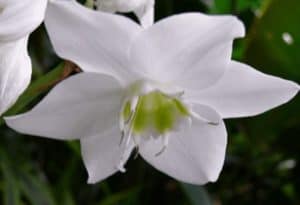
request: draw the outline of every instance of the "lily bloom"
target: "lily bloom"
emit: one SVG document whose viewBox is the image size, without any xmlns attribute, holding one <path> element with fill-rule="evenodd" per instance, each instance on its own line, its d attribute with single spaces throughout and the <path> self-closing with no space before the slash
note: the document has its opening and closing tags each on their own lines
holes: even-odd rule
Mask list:
<svg viewBox="0 0 300 205">
<path fill-rule="evenodd" d="M 27 87 L 30 82 L 31 76 L 31 61 L 27 51 L 27 46 L 29 34 L 38 27 L 43 20 L 47 1 L 43 0 L 0 0 L 0 115 L 4 113 L 7 109 L 13 105 L 19 96 Z"/>
<path fill-rule="evenodd" d="M 148 27 L 152 25 L 154 21 L 154 9 L 155 1 L 153 0 L 94 0 L 94 4 L 97 10 L 114 13 L 117 12 L 124 12 L 124 13 L 133 11 L 137 17 L 138 17 L 140 22 L 143 27 Z"/>
<path fill-rule="evenodd" d="M 89 175 L 88 183 L 95 183 L 104 179 L 119 171 L 125 172 L 124 167 L 133 149 L 157 169 L 178 180 L 194 184 L 202 184 L 217 180 L 224 162 L 227 139 L 227 134 L 223 119 L 256 115 L 287 102 L 300 90 L 296 83 L 264 74 L 247 65 L 231 60 L 233 39 L 244 36 L 244 25 L 234 16 L 211 16 L 198 13 L 188 13 L 169 17 L 145 29 L 126 17 L 88 10 L 74 1 L 57 1 L 50 4 L 46 16 L 46 26 L 56 52 L 63 58 L 73 61 L 85 71 L 69 78 L 59 84 L 32 110 L 24 114 L 6 118 L 7 125 L 21 133 L 64 140 L 80 139 L 83 159 Z"/>
</svg>

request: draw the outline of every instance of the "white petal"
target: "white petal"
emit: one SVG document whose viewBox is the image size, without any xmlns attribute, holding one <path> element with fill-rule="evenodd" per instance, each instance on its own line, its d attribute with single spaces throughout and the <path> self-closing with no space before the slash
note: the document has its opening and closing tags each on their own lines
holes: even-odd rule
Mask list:
<svg viewBox="0 0 300 205">
<path fill-rule="evenodd" d="M 155 4 L 154 0 L 125 0 L 127 1 L 121 0 L 96 0 L 95 3 L 97 9 L 101 11 L 113 13 L 118 12 L 126 12 L 124 13 L 131 12 L 135 11 L 134 12 L 139 19 L 139 22 L 140 20 L 142 26 L 146 28 L 150 26 L 154 23 L 154 4 Z"/>
<path fill-rule="evenodd" d="M 121 105 L 121 89 L 119 84 L 116 80 L 109 76 L 92 73 L 82 73 L 67 79 L 60 83 L 35 107 L 30 111 L 24 114 L 5 118 L 6 122 L 8 126 L 21 133 L 58 139 L 75 139 L 87 136 L 93 136 L 111 128 L 113 125 L 118 123 L 118 116 Z"/>
<path fill-rule="evenodd" d="M 2 114 L 14 104 L 18 98 L 27 87 L 29 85 L 31 77 L 31 62 L 29 57 L 27 53 L 27 46 L 28 36 L 15 42 L 5 43 L 0 43 L 0 115 Z"/>
<path fill-rule="evenodd" d="M 141 6 L 136 9 L 135 12 L 136 16 L 138 17 L 141 24 L 144 28 L 147 28 L 153 25 L 154 21 L 154 4 L 155 4 L 154 0 L 147 0 L 147 2 Z"/>
<path fill-rule="evenodd" d="M 131 41 L 142 29 L 139 25 L 127 18 L 117 15 L 95 11 L 84 7 L 73 0 L 71 1 L 54 1 L 53 3 L 49 3 L 45 21 L 48 33 L 56 51 L 60 57 L 73 61 L 81 67 L 84 71 L 101 73 L 113 75 L 121 81 L 128 81 L 133 78 L 135 78 L 134 72 L 132 72 L 128 60 L 128 52 Z"/>
<path fill-rule="evenodd" d="M 141 7 L 141 6 L 146 4 L 149 0 L 125 0 L 127 1 L 121 0 L 96 0 L 95 3 L 95 4 L 99 10 L 109 12 L 131 12 L 135 10 L 136 8 Z"/>
<path fill-rule="evenodd" d="M 165 19 L 155 24 L 140 35 L 135 40 L 131 49 L 130 58 L 134 65 L 133 67 L 146 70 L 146 76 L 155 80 L 163 82 L 172 82 L 191 89 L 199 89 L 210 85 L 218 80 L 223 74 L 230 60 L 233 38 L 244 36 L 244 26 L 239 20 L 231 16 L 210 16 L 199 13 L 189 13 L 185 14 L 177 15 Z"/>
<path fill-rule="evenodd" d="M 95 0 L 94 3 L 95 7 L 100 11 L 114 13 L 118 11 L 118 0 Z"/>
<path fill-rule="evenodd" d="M 209 88 L 199 92 L 193 96 L 190 97 L 192 101 L 209 105 L 219 112 L 223 118 L 229 118 L 251 116 L 257 115 L 287 102 L 296 95 L 299 90 L 299 86 L 293 82 L 269 75 L 260 72 L 247 65 L 232 61 L 227 71 L 219 82 L 213 86 Z"/>
<path fill-rule="evenodd" d="M 193 120 L 192 127 L 183 130 L 170 136 L 169 145 L 165 151 L 159 157 L 154 155 L 161 150 L 162 144 L 160 140 L 154 140 L 144 143 L 144 145 L 140 147 L 140 151 L 143 158 L 159 170 L 180 181 L 193 184 L 204 184 L 210 181 L 216 181 L 223 166 L 227 141 L 227 137 L 225 125 L 218 114 L 208 107 L 200 105 L 195 107 L 195 110 L 200 116 L 205 109 L 205 116 L 208 118 L 219 119 L 219 125 L 210 125 L 202 121 Z"/>
<path fill-rule="evenodd" d="M 10 41 L 25 37 L 27 35 L 33 31 L 43 20 L 47 2 L 46 0 L 0 0 L 0 41 Z"/>
<path fill-rule="evenodd" d="M 112 128 L 112 129 L 100 134 L 100 133 L 95 136 L 91 137 L 86 137 L 81 140 L 81 150 L 83 158 L 84 163 L 88 171 L 89 176 L 88 183 L 95 183 L 105 179 L 118 171 L 119 171 L 118 166 L 121 160 L 125 163 L 128 159 L 133 148 L 131 145 L 128 149 L 124 150 L 122 146 L 119 146 L 121 137 L 120 131 L 117 126 Z"/>
</svg>

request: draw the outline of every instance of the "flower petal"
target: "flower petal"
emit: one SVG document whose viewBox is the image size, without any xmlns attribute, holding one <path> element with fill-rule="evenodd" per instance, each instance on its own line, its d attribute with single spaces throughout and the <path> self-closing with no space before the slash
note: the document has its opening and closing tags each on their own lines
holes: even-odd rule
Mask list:
<svg viewBox="0 0 300 205">
<path fill-rule="evenodd" d="M 146 75 L 154 80 L 162 82 L 170 82 L 192 89 L 199 89 L 210 85 L 218 80 L 223 74 L 228 63 L 230 62 L 233 38 L 244 36 L 244 26 L 237 18 L 230 16 L 210 16 L 199 13 L 185 13 L 187 14 L 176 15 L 165 19 L 155 24 L 140 35 L 137 38 L 133 43 L 130 54 L 130 58 L 135 68 L 145 69 Z"/>
<path fill-rule="evenodd" d="M 88 171 L 89 176 L 88 183 L 96 183 L 106 178 L 119 171 L 118 166 L 120 161 L 125 162 L 127 161 L 133 149 L 133 144 L 129 149 L 124 150 L 122 146 L 119 146 L 121 137 L 120 131 L 118 127 L 114 127 L 106 132 L 92 137 L 86 137 L 81 140 L 81 150 L 83 158 L 84 163 Z"/>
<path fill-rule="evenodd" d="M 2 114 L 14 104 L 18 98 L 27 87 L 29 85 L 31 77 L 31 62 L 29 57 L 27 53 L 27 48 L 28 36 L 14 42 L 0 43 L 0 115 Z"/>
<path fill-rule="evenodd" d="M 140 152 L 143 158 L 151 164 L 157 169 L 176 179 L 187 183 L 196 184 L 204 184 L 210 181 L 216 181 L 223 166 L 227 141 L 227 137 L 225 125 L 216 112 L 210 108 L 202 105 L 195 106 L 195 111 L 201 116 L 203 111 L 205 112 L 205 116 L 213 119 L 218 118 L 220 122 L 219 125 L 211 125 L 200 120 L 193 120 L 193 123 L 191 127 L 174 134 L 170 136 L 168 148 L 160 155 L 156 156 L 154 155 L 161 150 L 162 144 L 159 139 L 144 143 L 140 148 Z"/>
<path fill-rule="evenodd" d="M 19 39 L 24 37 L 33 31 L 43 20 L 47 2 L 46 0 L 0 0 L 0 41 L 10 41 Z"/>
<path fill-rule="evenodd" d="M 209 105 L 215 109 L 224 118 L 233 118 L 238 117 L 253 116 L 264 112 L 287 102 L 296 95 L 299 90 L 299 87 L 296 83 L 276 77 L 262 73 L 245 64 L 232 61 L 227 71 L 219 82 L 213 86 L 207 89 L 201 91 L 196 94 L 189 97 L 192 101 Z"/>
<path fill-rule="evenodd" d="M 73 61 L 81 67 L 84 71 L 101 73 L 113 75 L 121 81 L 130 81 L 130 79 L 135 78 L 134 71 L 129 69 L 130 66 L 128 62 L 128 52 L 131 41 L 142 29 L 140 26 L 129 19 L 121 16 L 92 10 L 84 7 L 75 1 L 55 1 L 48 6 L 45 22 L 48 33 L 56 51 L 60 57 Z"/>
<path fill-rule="evenodd" d="M 144 28 L 147 28 L 153 25 L 154 21 L 154 7 L 155 3 L 154 0 L 147 0 L 145 4 L 137 8 L 135 11 L 136 16 L 138 17 L 141 24 Z"/>
<path fill-rule="evenodd" d="M 60 83 L 35 107 L 30 111 L 24 114 L 5 118 L 6 122 L 8 126 L 21 133 L 60 139 L 74 139 L 89 136 L 93 136 L 111 128 L 113 125 L 118 123 L 118 116 L 122 98 L 120 85 L 115 79 L 109 76 L 92 73 L 82 73 L 69 78 Z"/>
<path fill-rule="evenodd" d="M 154 0 L 125 0 L 127 1 L 121 0 L 94 0 L 94 4 L 98 10 L 111 13 L 120 12 L 126 13 L 134 11 L 134 12 L 139 19 L 139 22 L 140 20 L 142 26 L 146 28 L 147 27 L 151 26 L 154 22 L 154 4 L 155 4 Z"/>
</svg>

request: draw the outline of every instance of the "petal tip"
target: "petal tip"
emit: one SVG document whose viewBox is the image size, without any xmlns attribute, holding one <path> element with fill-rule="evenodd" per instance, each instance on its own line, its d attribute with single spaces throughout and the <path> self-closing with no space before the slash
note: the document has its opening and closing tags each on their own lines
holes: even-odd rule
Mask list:
<svg viewBox="0 0 300 205">
<path fill-rule="evenodd" d="M 238 17 L 234 16 L 233 17 L 235 21 L 235 29 L 236 27 L 235 32 L 237 33 L 235 33 L 237 38 L 241 38 L 245 37 L 246 33 L 246 29 L 244 24 Z"/>
<path fill-rule="evenodd" d="M 3 117 L 4 120 L 7 126 L 14 130 L 18 132 L 21 132 L 21 128 L 18 126 L 18 122 L 17 120 L 18 116 L 10 116 L 6 117 Z"/>
<path fill-rule="evenodd" d="M 295 84 L 295 89 L 297 90 L 297 94 L 300 90 L 300 85 L 296 83 Z"/>
<path fill-rule="evenodd" d="M 94 178 L 89 176 L 87 182 L 89 184 L 96 184 L 98 181 L 94 179 Z"/>
</svg>

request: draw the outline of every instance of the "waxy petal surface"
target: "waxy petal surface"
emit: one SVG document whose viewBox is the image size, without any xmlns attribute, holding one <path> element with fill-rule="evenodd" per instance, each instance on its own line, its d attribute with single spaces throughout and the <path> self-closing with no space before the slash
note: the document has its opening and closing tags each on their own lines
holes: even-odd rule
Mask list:
<svg viewBox="0 0 300 205">
<path fill-rule="evenodd" d="M 231 118 L 251 116 L 257 115 L 287 102 L 297 94 L 300 86 L 293 82 L 269 75 L 263 73 L 245 64 L 232 61 L 227 71 L 219 82 L 209 88 L 193 94 L 188 98 L 192 101 L 209 105 L 215 109 L 224 118 Z"/>
<path fill-rule="evenodd" d="M 92 10 L 84 7 L 75 1 L 54 1 L 53 3 L 49 3 L 45 21 L 47 30 L 50 36 L 51 41 L 56 51 L 60 57 L 70 60 L 78 65 L 82 70 L 89 72 L 94 72 L 108 74 L 114 76 L 124 83 L 133 79 L 136 79 L 135 71 L 129 68 L 130 66 L 128 60 L 128 51 L 132 40 L 142 29 L 139 25 L 127 18 L 121 16 Z"/>
<path fill-rule="evenodd" d="M 71 77 L 58 84 L 41 102 L 30 111 L 24 114 L 5 118 L 7 125 L 13 129 L 21 133 L 58 139 L 77 139 L 82 137 L 93 136 L 108 130 L 118 122 L 118 117 L 121 104 L 121 98 L 122 96 L 120 84 L 113 78 L 109 76 L 92 73 L 82 73 Z"/>
<path fill-rule="evenodd" d="M 24 37 L 30 33 L 39 26 L 39 24 L 43 21 L 46 7 L 47 3 L 47 0 L 0 0 L 0 42 L 4 42 L 16 40 Z"/>
<path fill-rule="evenodd" d="M 108 12 L 114 13 L 117 12 L 126 12 L 124 13 L 130 12 L 134 12 L 138 18 L 142 26 L 146 28 L 150 26 L 154 23 L 154 7 L 155 1 L 153 0 L 125 0 L 127 1 L 121 0 L 95 0 L 95 4 L 98 10 Z"/>
<path fill-rule="evenodd" d="M 0 116 L 15 103 L 21 93 L 26 89 L 30 82 L 31 76 L 31 62 L 29 57 L 27 53 L 27 44 L 28 38 L 27 36 L 21 39 L 20 39 L 15 42 L 0 43 Z"/>
<path fill-rule="evenodd" d="M 147 2 L 143 5 L 139 7 L 134 11 L 137 17 L 138 17 L 141 24 L 144 28 L 147 28 L 153 25 L 154 24 L 155 10 L 154 6 L 155 4 L 154 0 L 147 0 Z"/>
<path fill-rule="evenodd" d="M 194 106 L 196 112 L 200 115 L 202 115 L 202 111 L 207 118 L 219 118 L 219 125 L 211 125 L 199 120 L 193 120 L 192 127 L 178 132 L 171 135 L 169 140 L 169 144 L 166 150 L 159 156 L 154 155 L 159 152 L 162 146 L 162 142 L 159 139 L 145 142 L 140 148 L 140 152 L 143 158 L 151 164 L 157 169 L 176 179 L 187 183 L 196 184 L 204 184 L 211 181 L 216 181 L 223 166 L 227 141 L 227 135 L 225 126 L 219 115 L 209 107 L 201 105 Z"/>
<path fill-rule="evenodd" d="M 113 128 L 95 136 L 90 137 L 86 137 L 81 140 L 81 150 L 85 167 L 87 168 L 89 177 L 88 182 L 91 183 L 95 183 L 105 179 L 115 173 L 119 171 L 118 166 L 121 160 L 125 163 L 128 159 L 133 148 L 133 143 L 126 149 L 124 149 L 124 146 L 120 146 L 121 133 L 120 132 L 119 127 L 115 126 Z"/>
<path fill-rule="evenodd" d="M 166 83 L 173 83 L 184 88 L 197 90 L 211 85 L 217 81 L 223 74 L 229 62 L 230 62 L 233 39 L 244 35 L 244 26 L 237 18 L 230 16 L 210 16 L 198 13 L 186 13 L 167 18 L 155 24 L 137 37 L 130 51 L 130 59 L 133 65 L 132 69 L 143 69 L 144 75 L 153 80 Z"/>
</svg>

